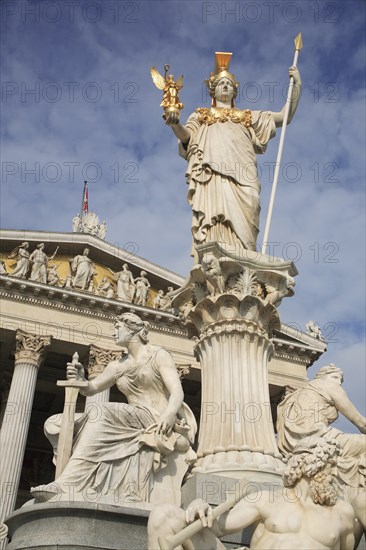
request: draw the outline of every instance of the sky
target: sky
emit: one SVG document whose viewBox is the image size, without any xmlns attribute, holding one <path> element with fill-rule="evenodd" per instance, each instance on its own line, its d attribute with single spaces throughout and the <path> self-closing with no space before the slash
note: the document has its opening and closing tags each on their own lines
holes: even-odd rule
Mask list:
<svg viewBox="0 0 366 550">
<path fill-rule="evenodd" d="M 298 64 L 304 84 L 298 110 L 287 132 L 270 236 L 272 254 L 294 261 L 299 271 L 294 297 L 283 300 L 279 310 L 282 321 L 303 331 L 309 318 L 318 323 L 328 344 L 328 351 L 309 372 L 311 378 L 320 366 L 332 362 L 344 370 L 344 386 L 353 402 L 365 414 L 365 114 L 365 4 L 362 0 L 330 1 L 244 0 L 240 2 L 73 0 L 56 1 L 2 0 L 1 7 L 1 228 L 70 232 L 74 215 L 79 212 L 84 178 L 89 181 L 89 208 L 108 224 L 107 241 L 185 276 L 191 268 L 191 212 L 186 200 L 185 161 L 178 156 L 177 140 L 161 118 L 161 91 L 154 87 L 150 74 L 152 64 L 161 72 L 167 63 L 175 77 L 184 74 L 182 122 L 197 108 L 211 105 L 203 82 L 213 69 L 215 51 L 233 51 L 231 68 L 240 84 L 237 108 L 280 111 L 284 104 L 294 52 L 293 40 L 301 30 L 304 44 Z M 264 155 L 257 156 L 262 186 L 259 246 L 266 217 L 279 139 L 279 132 Z M 354 432 L 354 428 L 343 419 L 336 426 Z"/>
</svg>

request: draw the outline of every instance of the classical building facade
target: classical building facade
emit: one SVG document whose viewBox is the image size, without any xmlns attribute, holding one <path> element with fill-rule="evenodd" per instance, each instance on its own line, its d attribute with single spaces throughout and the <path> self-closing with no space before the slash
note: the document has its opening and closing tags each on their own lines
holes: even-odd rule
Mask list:
<svg viewBox="0 0 366 550">
<path fill-rule="evenodd" d="M 200 365 L 194 354 L 194 340 L 189 339 L 187 328 L 177 313 L 172 309 L 167 292 L 171 292 L 183 285 L 184 279 L 175 273 L 108 243 L 104 239 L 89 233 L 53 233 L 41 231 L 2 230 L 0 284 L 1 310 L 0 343 L 1 365 L 1 408 L 2 486 L 1 519 L 30 499 L 30 487 L 53 481 L 55 473 L 52 461 L 52 449 L 43 432 L 43 424 L 50 415 L 63 412 L 64 392 L 55 382 L 65 379 L 66 365 L 76 351 L 87 369 L 89 378 L 97 377 L 109 361 L 120 354 L 113 340 L 113 319 L 125 311 L 133 311 L 151 324 L 151 343 L 163 346 L 172 353 L 181 376 L 186 403 L 191 407 L 199 423 L 201 402 Z M 282 324 L 281 329 L 274 332 L 273 340 L 275 352 L 269 364 L 269 390 L 273 420 L 276 421 L 276 407 L 286 387 L 298 388 L 306 383 L 308 369 L 327 348 L 319 333 L 310 331 L 306 333 Z M 113 389 L 85 399 L 79 395 L 77 411 L 93 406 L 94 401 L 121 401 L 121 394 Z"/>
</svg>

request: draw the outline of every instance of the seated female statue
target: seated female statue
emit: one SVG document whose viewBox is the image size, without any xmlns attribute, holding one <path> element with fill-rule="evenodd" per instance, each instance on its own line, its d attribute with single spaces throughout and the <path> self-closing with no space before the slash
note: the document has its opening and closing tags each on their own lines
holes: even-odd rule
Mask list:
<svg viewBox="0 0 366 550">
<path fill-rule="evenodd" d="M 148 344 L 148 324 L 132 313 L 125 313 L 116 319 L 114 336 L 117 344 L 126 348 L 128 352 L 118 360 L 110 362 L 102 373 L 81 390 L 84 396 L 92 396 L 115 385 L 126 396 L 128 403 L 117 403 L 109 402 L 98 405 L 98 414 L 87 412 L 80 416 L 75 423 L 74 442 L 72 455 L 61 475 L 51 484 L 34 488 L 32 492 L 37 500 L 78 500 L 119 504 L 142 502 L 155 503 L 163 501 L 180 502 L 180 486 L 189 464 L 196 457 L 191 447 L 196 431 L 196 423 L 192 412 L 183 402 L 183 391 L 173 358 L 164 348 Z M 67 363 L 67 379 L 84 379 L 84 370 L 81 364 Z M 55 440 L 55 433 L 59 432 L 60 418 L 56 425 L 52 416 L 46 423 L 46 429 Z"/>
</svg>

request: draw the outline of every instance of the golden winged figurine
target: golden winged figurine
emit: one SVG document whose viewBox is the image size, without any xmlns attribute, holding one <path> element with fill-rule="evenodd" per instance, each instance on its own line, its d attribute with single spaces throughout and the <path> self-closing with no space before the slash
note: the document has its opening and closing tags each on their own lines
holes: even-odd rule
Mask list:
<svg viewBox="0 0 366 550">
<path fill-rule="evenodd" d="M 151 75 L 154 83 L 157 88 L 164 91 L 163 95 L 163 99 L 160 106 L 164 108 L 164 113 L 163 118 L 166 120 L 170 113 L 177 112 L 179 113 L 184 106 L 180 100 L 178 94 L 179 90 L 183 88 L 183 75 L 180 76 L 177 81 L 174 81 L 174 77 L 172 74 L 166 75 L 170 68 L 168 64 L 164 66 L 165 74 L 163 77 L 154 66 L 151 69 Z"/>
</svg>

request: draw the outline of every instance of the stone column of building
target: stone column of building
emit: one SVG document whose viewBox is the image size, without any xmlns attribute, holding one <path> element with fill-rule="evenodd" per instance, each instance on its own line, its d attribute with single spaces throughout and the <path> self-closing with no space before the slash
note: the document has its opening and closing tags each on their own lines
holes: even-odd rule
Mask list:
<svg viewBox="0 0 366 550">
<path fill-rule="evenodd" d="M 88 364 L 85 366 L 88 373 L 88 380 L 92 381 L 103 372 L 108 363 L 121 357 L 121 352 L 116 352 L 100 348 L 92 344 L 90 348 Z M 101 404 L 109 401 L 110 389 L 107 389 L 97 394 L 86 398 L 85 411 L 91 410 L 91 409 L 96 407 L 96 404 Z"/>
<path fill-rule="evenodd" d="M 16 331 L 15 360 L 14 370 L 0 435 L 1 459 L 1 470 L 0 479 L 1 485 L 0 518 L 1 522 L 12 512 L 15 506 L 30 420 L 38 371 L 46 352 L 50 346 L 52 336 L 38 336 L 19 329 Z"/>
</svg>

